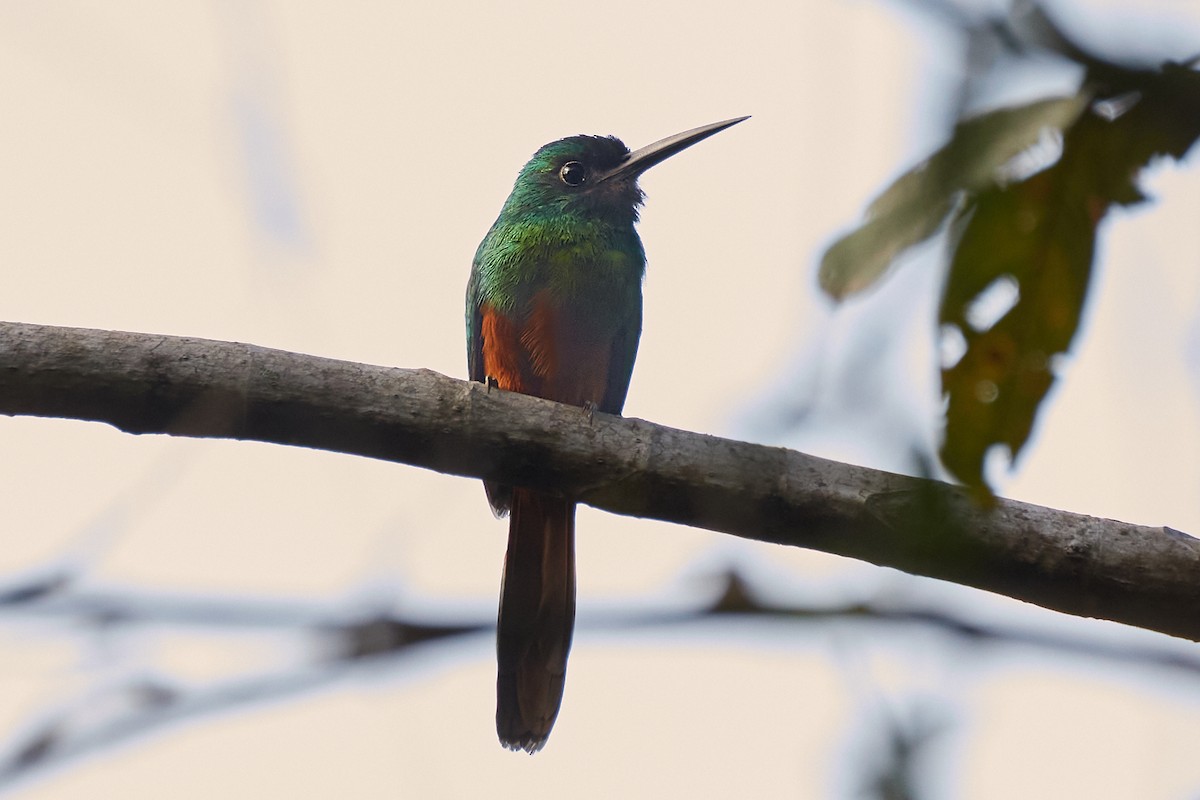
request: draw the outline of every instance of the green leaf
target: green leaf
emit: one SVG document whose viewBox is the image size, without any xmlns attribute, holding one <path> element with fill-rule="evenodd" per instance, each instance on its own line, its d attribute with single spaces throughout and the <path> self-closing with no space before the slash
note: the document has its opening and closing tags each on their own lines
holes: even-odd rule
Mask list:
<svg viewBox="0 0 1200 800">
<path fill-rule="evenodd" d="M 1071 124 L 1088 104 L 1088 95 L 1081 93 L 1077 96 L 1047 99 L 1023 106 L 997 110 L 958 123 L 949 142 L 926 161 L 900 177 L 869 206 L 864 224 L 836 242 L 824 253 L 819 273 L 820 285 L 826 293 L 839 300 L 874 284 L 902 252 L 934 235 L 951 213 L 963 192 L 975 193 L 995 184 L 1003 167 L 1036 144 L 1046 130 L 1057 131 Z"/>
<path fill-rule="evenodd" d="M 1068 350 L 1076 333 L 1091 275 L 1097 225 L 1111 206 L 1137 203 L 1144 199 L 1136 183 L 1137 173 L 1157 155 L 1183 156 L 1200 135 L 1200 73 L 1169 65 L 1159 72 L 1130 72 L 1114 77 L 1112 65 L 1106 65 L 1106 85 L 1122 87 L 1121 112 L 1113 120 L 1091 111 L 1078 117 L 1065 133 L 1062 156 L 1053 167 L 1012 185 L 984 190 L 968 201 L 955 217 L 959 232 L 940 308 L 941 324 L 959 330 L 967 346 L 964 356 L 942 373 L 943 389 L 948 399 L 945 438 L 941 453 L 945 467 L 983 497 L 991 497 L 983 472 L 988 450 L 1002 444 L 1015 460 L 1029 439 L 1041 403 L 1054 382 L 1057 357 Z M 971 310 L 990 285 L 1004 277 L 1017 283 L 1018 301 L 994 324 L 977 330 L 971 323 Z"/>
<path fill-rule="evenodd" d="M 1096 218 L 1092 215 L 1085 192 L 1072 195 L 1072 181 L 1061 164 L 1018 185 L 986 192 L 971 207 L 953 260 L 941 307 L 941 323 L 957 327 L 968 345 L 962 359 L 942 373 L 943 391 L 948 397 L 945 438 L 941 453 L 944 465 L 960 480 L 987 493 L 983 470 L 986 453 L 995 444 L 1005 444 L 1014 458 L 1029 438 L 1037 408 L 1052 385 L 1054 356 L 1067 350 L 1076 330 L 1091 270 Z M 973 300 L 994 281 L 1006 275 L 1016 280 L 1020 295 L 1014 306 L 992 327 L 978 332 L 967 321 Z"/>
</svg>

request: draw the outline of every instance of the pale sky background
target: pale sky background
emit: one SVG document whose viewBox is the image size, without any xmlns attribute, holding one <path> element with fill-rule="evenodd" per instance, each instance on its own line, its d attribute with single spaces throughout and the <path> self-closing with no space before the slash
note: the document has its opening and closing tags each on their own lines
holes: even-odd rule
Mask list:
<svg viewBox="0 0 1200 800">
<path fill-rule="evenodd" d="M 749 113 L 755 117 L 649 172 L 641 231 L 649 257 L 645 331 L 625 413 L 675 427 L 779 443 L 891 470 L 908 466 L 910 445 L 934 438 L 931 316 L 939 273 L 925 259 L 835 315 L 814 289 L 820 249 L 855 222 L 875 192 L 940 142 L 951 110 L 959 51 L 932 23 L 888 2 L 508 4 L 243 2 L 14 2 L 0 2 L 0 263 L 5 264 L 0 319 L 196 336 L 464 376 L 463 292 L 471 258 L 525 159 L 544 142 L 575 133 L 615 133 L 633 148 L 698 124 Z M 733 560 L 781 596 L 817 603 L 853 599 L 949 605 L 980 620 L 1192 653 L 1195 647 L 845 560 L 580 509 L 578 528 L 580 616 L 563 711 L 546 750 L 533 758 L 501 750 L 494 735 L 494 642 L 489 634 L 276 700 L 190 720 L 72 763 L 19 787 L 18 797 L 492 797 L 851 797 L 880 719 L 914 701 L 935 709 L 945 727 L 926 774 L 931 797 L 1182 798 L 1200 794 L 1200 680 L 1179 673 L 1048 655 L 1029 648 L 973 649 L 923 628 L 725 622 L 636 632 L 588 627 L 589 614 L 703 602 L 711 573 Z M 96 424 L 0 418 L 0 493 L 5 511 L 0 576 L 17 576 L 87 547 L 87 587 L 346 609 L 393 607 L 492 618 L 505 538 L 477 482 L 346 456 L 255 444 L 128 436 Z M 1200 278 L 1200 188 L 1193 160 L 1146 176 L 1155 204 L 1110 217 L 1080 346 L 1015 476 L 998 473 L 1005 495 L 1095 515 L 1200 532 Z M 160 630 L 118 638 L 0 616 L 0 747 L 57 708 L 83 702 L 103 721 L 106 688 L 144 674 L 196 685 L 293 663 L 301 644 L 284 636 Z M 1200 51 L 1200 1 L 1054 3 L 1083 37 L 1153 57 L 1185 57 Z M 774 408 L 809 407 L 803 427 L 785 434 L 763 423 Z M 1072 76 L 1033 76 L 1045 90 Z"/>
</svg>

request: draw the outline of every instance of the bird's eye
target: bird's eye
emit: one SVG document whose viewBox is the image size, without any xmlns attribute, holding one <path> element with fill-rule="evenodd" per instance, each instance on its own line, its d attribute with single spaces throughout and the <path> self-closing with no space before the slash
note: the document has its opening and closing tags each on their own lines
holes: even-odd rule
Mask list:
<svg viewBox="0 0 1200 800">
<path fill-rule="evenodd" d="M 569 186 L 579 186 L 586 182 L 587 176 L 587 169 L 581 162 L 575 161 L 570 161 L 563 165 L 560 170 L 559 175 L 562 182 Z"/>
</svg>

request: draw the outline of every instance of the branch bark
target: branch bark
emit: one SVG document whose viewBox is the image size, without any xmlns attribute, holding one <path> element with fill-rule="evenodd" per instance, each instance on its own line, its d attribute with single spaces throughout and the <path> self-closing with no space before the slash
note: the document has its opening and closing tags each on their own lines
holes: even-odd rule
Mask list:
<svg viewBox="0 0 1200 800">
<path fill-rule="evenodd" d="M 561 491 L 611 513 L 653 518 L 768 542 L 811 548 L 995 592 L 1077 616 L 1103 618 L 1200 641 L 1200 540 L 1169 528 L 1138 526 L 1002 499 L 990 510 L 974 506 L 956 486 L 816 458 L 786 449 L 749 444 L 599 413 L 590 421 L 579 409 L 448 378 L 432 371 L 388 368 L 315 357 L 241 344 L 177 337 L 0 322 L 0 414 L 83 419 L 107 423 L 129 433 L 241 439 L 315 448 L 399 462 L 447 473 Z"/>
</svg>

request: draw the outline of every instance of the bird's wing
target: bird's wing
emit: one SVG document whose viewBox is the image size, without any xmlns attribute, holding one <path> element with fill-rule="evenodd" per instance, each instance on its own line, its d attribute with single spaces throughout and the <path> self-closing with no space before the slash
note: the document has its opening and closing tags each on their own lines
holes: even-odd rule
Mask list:
<svg viewBox="0 0 1200 800">
<path fill-rule="evenodd" d="M 608 413 L 621 414 L 627 394 L 638 347 L 642 325 L 642 304 L 638 302 L 630 316 L 621 327 L 613 341 L 609 361 L 607 389 L 598 410 Z"/>
<path fill-rule="evenodd" d="M 478 288 L 479 276 L 479 268 L 477 263 L 473 265 L 466 292 L 466 323 L 468 366 L 468 376 L 470 381 L 485 382 L 484 363 L 482 352 L 483 343 L 481 331 L 482 323 L 482 312 Z"/>
<path fill-rule="evenodd" d="M 486 382 L 483 348 L 482 320 L 483 316 L 481 300 L 478 287 L 479 277 L 479 268 L 477 263 L 473 265 L 466 292 L 466 308 L 465 313 L 467 333 L 468 375 L 470 381 Z M 485 490 L 494 514 L 498 517 L 505 516 L 509 511 L 511 504 L 512 490 L 510 486 L 484 480 Z"/>
</svg>

